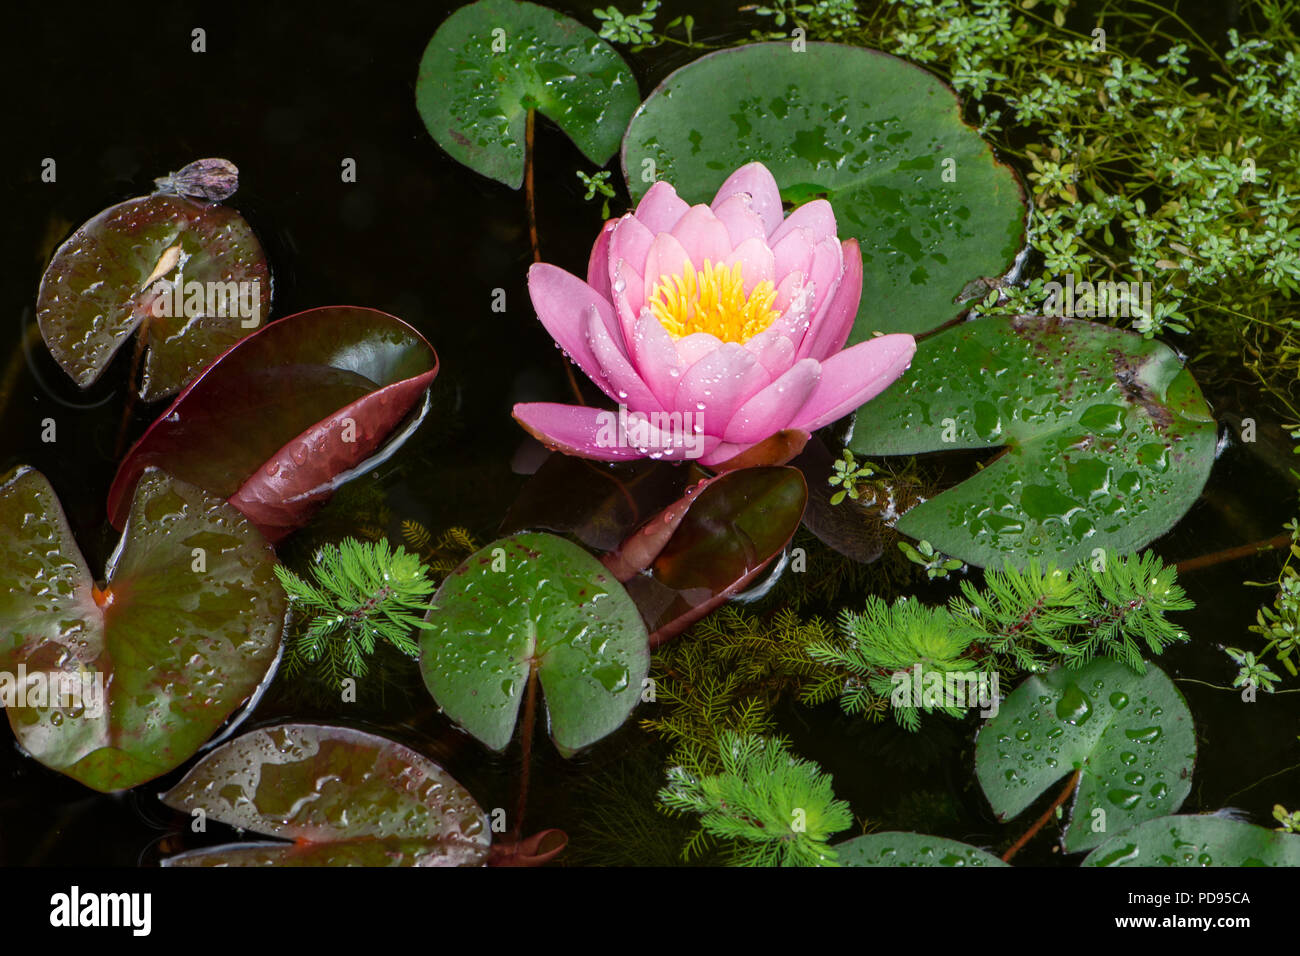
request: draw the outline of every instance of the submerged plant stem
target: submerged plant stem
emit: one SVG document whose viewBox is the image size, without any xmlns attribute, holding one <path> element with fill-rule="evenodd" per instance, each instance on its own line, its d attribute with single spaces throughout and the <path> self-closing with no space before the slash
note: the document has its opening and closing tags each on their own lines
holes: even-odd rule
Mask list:
<svg viewBox="0 0 1300 956">
<path fill-rule="evenodd" d="M 1066 785 L 1052 803 L 1040 817 L 1001 857 L 1003 862 L 1009 862 L 1050 820 L 1058 809 L 1069 797 L 1073 792 L 1079 780 L 1081 769 L 1074 772 L 1069 778 Z"/>
<path fill-rule="evenodd" d="M 1271 538 L 1242 545 L 1179 562 L 1175 567 L 1180 574 L 1229 561 L 1252 556 L 1267 551 L 1288 547 L 1292 541 L 1292 535 L 1287 533 L 1277 535 Z"/>
</svg>

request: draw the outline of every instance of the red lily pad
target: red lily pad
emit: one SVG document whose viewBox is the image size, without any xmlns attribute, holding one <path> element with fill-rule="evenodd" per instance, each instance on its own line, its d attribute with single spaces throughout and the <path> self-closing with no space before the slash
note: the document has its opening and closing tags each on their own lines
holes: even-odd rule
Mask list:
<svg viewBox="0 0 1300 956">
<path fill-rule="evenodd" d="M 41 473 L 20 467 L 0 482 L 0 562 L 11 585 L 0 592 L 0 671 L 18 676 L 17 696 L 5 695 L 6 712 L 18 742 L 34 759 L 99 791 L 128 789 L 167 772 L 188 759 L 261 685 L 278 657 L 287 601 L 273 574 L 275 554 L 253 525 L 225 502 L 153 469 L 138 484 L 121 542 L 109 562 L 103 590 L 96 586 L 53 489 Z M 57 685 L 62 692 L 57 700 L 47 692 Z"/>
<path fill-rule="evenodd" d="M 486 815 L 469 793 L 441 767 L 419 753 L 388 739 L 348 728 L 307 724 L 288 724 L 253 730 L 211 751 L 161 800 L 171 808 L 193 815 L 201 809 L 206 819 L 294 842 L 234 844 L 180 854 L 164 861 L 164 866 L 474 866 L 486 861 L 491 837 Z"/>
<path fill-rule="evenodd" d="M 388 436 L 408 414 L 437 375 L 439 359 L 424 337 L 401 320 L 373 309 L 328 306 L 274 321 L 235 345 L 188 386 L 126 455 L 110 489 L 107 513 L 116 527 L 124 519 L 127 496 L 144 470 L 154 465 L 221 497 L 252 520 L 272 542 L 305 523 L 337 487 L 372 460 Z M 410 433 L 410 426 L 382 450 L 388 454 Z"/>
<path fill-rule="evenodd" d="M 649 630 L 651 648 L 676 635 L 753 582 L 789 542 L 800 524 L 809 493 L 802 472 L 792 467 L 768 466 L 730 471 L 688 489 L 686 496 L 646 523 L 616 551 L 605 556 L 603 562 L 625 586 L 639 608 Z"/>
<path fill-rule="evenodd" d="M 98 380 L 121 347 L 137 332 L 145 337 L 139 395 L 148 402 L 176 393 L 204 367 L 263 322 L 270 309 L 271 283 L 264 251 L 248 223 L 234 209 L 174 194 L 156 194 L 127 200 L 103 211 L 81 226 L 56 252 L 43 277 L 38 295 L 37 316 L 42 335 L 54 358 L 82 389 Z"/>
</svg>

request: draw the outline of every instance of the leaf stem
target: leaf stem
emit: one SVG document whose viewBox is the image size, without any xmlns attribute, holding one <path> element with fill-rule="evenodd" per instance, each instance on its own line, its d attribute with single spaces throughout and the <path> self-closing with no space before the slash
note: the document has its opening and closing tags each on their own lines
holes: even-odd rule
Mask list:
<svg viewBox="0 0 1300 956">
<path fill-rule="evenodd" d="M 525 697 L 521 734 L 521 768 L 516 811 L 512 828 L 512 843 L 517 847 L 522 836 L 528 793 L 530 777 L 532 742 L 535 728 L 536 712 L 536 704 L 537 666 L 536 661 L 531 661 Z"/>
<path fill-rule="evenodd" d="M 124 450 L 125 440 L 135 403 L 138 376 L 140 363 L 145 346 L 149 320 L 147 314 L 137 331 L 127 383 L 126 397 L 115 443 L 114 459 L 120 459 Z"/>
<path fill-rule="evenodd" d="M 1049 821 L 1053 816 L 1055 812 L 1069 797 L 1078 783 L 1082 768 L 1075 770 L 1068 780 L 1066 785 L 1046 810 L 1038 819 L 1001 857 L 1003 862 L 1009 862 Z"/>
<path fill-rule="evenodd" d="M 537 226 L 534 180 L 534 144 L 535 110 L 529 109 L 526 115 L 524 187 L 533 262 L 540 262 L 541 258 Z"/>
</svg>

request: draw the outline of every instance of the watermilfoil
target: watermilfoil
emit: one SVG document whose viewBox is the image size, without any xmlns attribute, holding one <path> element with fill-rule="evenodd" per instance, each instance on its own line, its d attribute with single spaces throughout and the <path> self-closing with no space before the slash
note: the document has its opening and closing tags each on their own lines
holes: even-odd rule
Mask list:
<svg viewBox="0 0 1300 956">
<path fill-rule="evenodd" d="M 810 432 L 841 418 L 878 394 L 905 371 L 916 349 L 911 335 L 887 334 L 844 349 L 862 294 L 862 261 L 856 240 L 839 240 L 833 210 L 826 200 L 812 200 L 785 217 L 775 179 L 762 163 L 749 163 L 729 176 L 710 205 L 689 206 L 666 181 L 653 185 L 634 212 L 606 224 L 592 249 L 586 282 L 552 265 L 538 262 L 529 271 L 529 291 L 539 318 L 564 352 L 616 403 L 619 411 L 551 403 L 516 404 L 514 418 L 548 446 L 581 457 L 612 461 L 645 457 L 699 460 L 704 466 L 722 464 L 784 429 Z"/>
</svg>

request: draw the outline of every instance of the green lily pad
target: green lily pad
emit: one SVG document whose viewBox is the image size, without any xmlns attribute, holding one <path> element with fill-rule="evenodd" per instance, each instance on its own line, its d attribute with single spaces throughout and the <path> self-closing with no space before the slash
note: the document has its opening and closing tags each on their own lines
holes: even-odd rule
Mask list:
<svg viewBox="0 0 1300 956">
<path fill-rule="evenodd" d="M 238 844 L 182 853 L 163 862 L 169 866 L 266 865 L 325 866 L 457 866 L 482 864 L 487 858 L 491 837 L 486 815 L 468 792 L 442 768 L 414 750 L 384 738 L 348 728 L 307 724 L 285 724 L 249 732 L 208 753 L 162 800 L 173 809 L 240 828 L 294 842 Z"/>
<path fill-rule="evenodd" d="M 37 306 L 38 323 L 51 354 L 82 389 L 97 381 L 121 347 L 137 332 L 145 337 L 139 395 L 148 402 L 176 393 L 206 365 L 267 319 L 272 288 L 264 253 L 249 224 L 234 210 L 178 195 L 161 193 L 129 200 L 105 210 L 84 224 L 57 250 L 41 281 Z"/>
<path fill-rule="evenodd" d="M 1043 794 L 1077 768 L 1082 770 L 1062 843 L 1067 853 L 1090 849 L 1132 825 L 1177 811 L 1189 792 L 1197 747 L 1191 715 L 1180 692 L 1164 673 L 1149 663 L 1146 674 L 1140 676 L 1124 665 L 1110 660 L 1096 660 L 1078 669 L 1057 668 L 1044 676 L 1031 676 L 1002 703 L 999 712 L 982 727 L 976 741 L 976 775 L 998 818 L 1007 821 L 1025 811 Z"/>
<path fill-rule="evenodd" d="M 429 133 L 457 161 L 482 174 L 518 190 L 524 178 L 526 115 L 535 109 L 555 122 L 593 164 L 604 165 L 618 148 L 621 135 L 640 100 L 635 78 L 619 54 L 584 25 L 542 6 L 513 0 L 480 0 L 454 11 L 440 26 L 424 51 L 416 84 L 416 105 Z"/>
<path fill-rule="evenodd" d="M 1146 821 L 1107 840 L 1086 856 L 1081 865 L 1095 867 L 1142 866 L 1196 867 L 1217 866 L 1300 866 L 1300 834 L 1291 834 L 1223 817 L 1207 815 L 1174 815 Z"/>
<path fill-rule="evenodd" d="M 1010 560 L 1021 567 L 1034 555 L 1071 563 L 1089 557 L 1097 547 L 1134 552 L 1171 528 L 1199 497 L 1214 459 L 1216 425 L 1194 379 L 1170 348 L 1132 333 L 1085 321 L 1043 317 L 986 318 L 957 325 L 922 341 L 910 368 L 900 379 L 857 412 L 850 449 L 862 455 L 909 455 L 934 451 L 1006 448 L 1006 452 L 967 480 L 912 509 L 896 524 L 899 531 L 969 563 L 984 566 Z"/>
<path fill-rule="evenodd" d="M 787 204 L 825 198 L 833 206 L 841 238 L 858 238 L 864 263 L 864 293 L 850 343 L 864 341 L 875 331 L 917 333 L 933 329 L 965 310 L 953 301 L 971 279 L 1005 274 L 1022 244 L 1026 211 L 1022 188 L 1010 169 L 998 163 L 988 145 L 962 121 L 954 92 L 927 71 L 883 52 L 829 43 L 810 43 L 799 53 L 787 43 L 763 43 L 708 54 L 675 71 L 646 100 L 631 121 L 623 144 L 622 163 L 630 195 L 639 199 L 656 178 L 670 182 L 691 203 L 709 202 L 730 172 L 751 161 L 761 161 L 772 172 Z"/>
<path fill-rule="evenodd" d="M 108 566 L 106 587 L 99 589 L 73 539 L 67 520 L 50 483 L 38 472 L 22 467 L 0 482 L 0 563 L 12 585 L 0 593 L 0 671 L 17 675 L 19 667 L 45 685 L 73 679 L 96 690 L 42 705 L 28 693 L 20 707 L 5 699 L 7 715 L 20 745 L 41 763 L 104 793 L 129 788 L 168 772 L 190 757 L 260 686 L 277 659 L 287 602 L 274 576 L 275 553 L 251 523 L 226 503 L 157 470 L 147 471 L 138 484 L 121 541 Z"/>
<path fill-rule="evenodd" d="M 551 739 L 565 757 L 618 729 L 639 701 L 649 664 L 647 634 L 635 605 L 619 583 L 595 558 L 567 540 L 546 534 L 528 533 L 501 538 L 477 552 L 444 580 L 425 619 L 434 627 L 420 634 L 420 666 L 426 685 L 441 708 L 468 732 L 493 750 L 503 751 L 512 738 L 520 707 L 534 670 L 544 693 Z"/>
<path fill-rule="evenodd" d="M 981 849 L 955 840 L 909 832 L 870 833 L 835 845 L 840 864 L 844 866 L 869 867 L 1004 867 L 1009 866 L 997 857 Z"/>
</svg>

